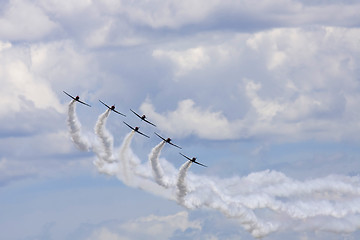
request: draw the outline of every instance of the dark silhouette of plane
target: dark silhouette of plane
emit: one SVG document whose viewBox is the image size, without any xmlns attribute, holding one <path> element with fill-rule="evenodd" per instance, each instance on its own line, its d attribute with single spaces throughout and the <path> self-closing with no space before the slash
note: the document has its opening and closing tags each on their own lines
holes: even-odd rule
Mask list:
<svg viewBox="0 0 360 240">
<path fill-rule="evenodd" d="M 131 109 L 130 109 L 132 112 L 142 120 L 148 123 L 149 124 L 150 124 L 156 127 L 156 125 L 146 119 L 146 115 L 143 115 L 141 116 L 137 113 Z"/>
<path fill-rule="evenodd" d="M 171 140 L 171 138 L 168 138 L 166 139 L 161 136 L 155 132 L 153 133 L 155 134 L 159 137 L 165 142 L 176 147 L 180 149 L 183 149 L 181 147 L 177 145 L 172 143 Z"/>
<path fill-rule="evenodd" d="M 138 133 L 148 138 L 151 138 L 149 136 L 139 131 L 139 127 L 135 127 L 135 128 L 131 126 L 125 122 L 123 120 L 123 123 L 133 130 L 133 131 Z"/>
<path fill-rule="evenodd" d="M 179 154 L 186 158 L 190 161 L 199 165 L 204 166 L 202 167 L 207 167 L 207 166 L 196 161 L 197 158 L 196 157 L 190 158 L 186 156 L 181 153 Z"/>
<path fill-rule="evenodd" d="M 63 91 L 64 93 L 74 100 L 78 102 L 87 106 L 92 107 L 90 105 L 86 103 L 81 101 L 80 99 L 79 101 L 79 96 L 74 97 L 67 93 L 68 92 Z"/>
<path fill-rule="evenodd" d="M 126 115 L 119 112 L 115 110 L 115 105 L 112 105 L 111 107 L 106 104 L 100 100 L 99 99 L 100 102 L 112 111 L 113 111 L 123 116 L 127 116 Z"/>
</svg>

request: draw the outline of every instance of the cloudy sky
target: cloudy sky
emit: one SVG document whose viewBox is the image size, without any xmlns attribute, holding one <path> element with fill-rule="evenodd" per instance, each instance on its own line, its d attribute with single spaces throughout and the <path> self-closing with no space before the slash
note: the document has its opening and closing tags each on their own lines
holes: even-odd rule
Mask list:
<svg viewBox="0 0 360 240">
<path fill-rule="evenodd" d="M 334 1 L 330 0 L 233 0 L 169 1 L 86 0 L 70 1 L 48 0 L 2 0 L 0 5 L 0 230 L 2 238 L 12 240 L 78 239 L 83 240 L 172 239 L 304 239 L 359 239 L 360 227 L 360 133 L 360 2 L 353 0 Z M 154 135 L 155 131 L 180 145 L 184 154 L 197 157 L 207 168 L 196 165 L 183 165 L 187 160 L 178 154 L 179 150 L 169 145 L 157 145 L 162 140 Z M 69 106 L 73 107 L 80 138 L 87 141 L 88 147 L 82 149 L 72 140 L 68 120 Z M 102 142 L 94 128 L 100 115 L 106 119 L 105 136 L 110 142 Z M 150 139 L 130 134 L 123 121 L 140 128 Z M 71 99 L 64 94 L 63 89 L 93 106 L 69 105 Z M 99 99 L 117 108 L 126 118 L 112 112 L 107 116 Z M 130 108 L 148 117 L 158 128 L 147 125 L 130 112 Z M 111 162 L 106 161 L 105 150 L 112 150 Z M 160 167 L 163 175 L 156 175 L 155 167 Z M 155 149 L 162 151 L 155 158 Z"/>
</svg>

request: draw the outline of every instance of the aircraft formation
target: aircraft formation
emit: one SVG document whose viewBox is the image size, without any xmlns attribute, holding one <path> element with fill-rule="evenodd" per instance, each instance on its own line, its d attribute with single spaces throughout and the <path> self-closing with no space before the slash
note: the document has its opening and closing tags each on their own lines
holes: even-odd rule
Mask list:
<svg viewBox="0 0 360 240">
<path fill-rule="evenodd" d="M 146 115 L 141 115 L 135 112 L 134 110 L 130 109 L 130 111 L 143 121 L 152 126 L 156 127 L 156 125 L 148 120 L 147 119 Z M 154 132 L 154 134 L 161 138 L 164 142 L 169 144 L 180 149 L 182 149 L 181 147 L 171 142 L 173 140 L 170 138 L 165 138 L 158 134 L 159 133 Z M 139 127 L 138 126 L 134 127 L 123 121 L 123 123 L 135 132 L 145 137 L 150 138 L 150 136 L 146 135 L 146 134 L 139 131 Z M 126 117 L 126 115 L 116 110 L 115 109 L 115 105 L 110 106 L 103 102 L 104 101 L 99 100 L 100 104 L 101 103 L 109 109 L 114 112 L 124 117 Z M 180 155 L 187 159 L 187 160 L 197 164 L 204 167 L 208 167 L 207 166 L 201 163 L 196 161 L 197 160 L 196 156 L 191 158 L 179 152 Z M 79 96 L 74 97 L 68 93 L 64 91 L 63 90 L 64 93 L 75 101 L 76 101 L 86 106 L 91 107 L 88 103 L 81 101 Z"/>
</svg>

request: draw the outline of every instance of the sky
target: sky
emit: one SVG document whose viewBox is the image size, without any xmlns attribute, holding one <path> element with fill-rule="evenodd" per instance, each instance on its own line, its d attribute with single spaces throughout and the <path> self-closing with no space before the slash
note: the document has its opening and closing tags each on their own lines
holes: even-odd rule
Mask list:
<svg viewBox="0 0 360 240">
<path fill-rule="evenodd" d="M 360 239 L 360 134 L 360 17 L 360 2 L 353 0 L 334 1 L 330 0 L 226 0 L 172 1 L 86 0 L 70 1 L 48 0 L 2 0 L 0 4 L 0 224 L 1 238 L 11 240 L 53 240 L 206 239 L 265 239 Z M 125 117 L 109 111 L 98 99 L 115 106 Z M 156 127 L 147 124 L 135 116 L 129 109 L 145 115 Z M 181 150 L 162 142 L 155 132 L 181 146 Z M 132 132 L 123 121 L 149 135 L 149 139 Z M 179 152 L 195 158 L 208 168 L 188 162 Z M 63 91 L 78 97 L 92 107 L 73 102 Z"/>
</svg>

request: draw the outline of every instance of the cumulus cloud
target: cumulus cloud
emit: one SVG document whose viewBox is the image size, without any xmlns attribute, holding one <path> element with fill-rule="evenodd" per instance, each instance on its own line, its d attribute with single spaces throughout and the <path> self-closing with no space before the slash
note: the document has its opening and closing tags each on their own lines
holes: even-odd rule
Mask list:
<svg viewBox="0 0 360 240">
<path fill-rule="evenodd" d="M 47 81 L 36 74 L 32 70 L 31 60 L 31 55 L 29 52 L 27 47 L 19 47 L 4 43 L 5 46 L 1 52 L 0 60 L 1 64 L 0 71 L 0 76 L 2 80 L 2 87 L 0 91 L 1 93 L 0 113 L 4 114 L 10 112 L 17 112 L 23 109 L 30 108 L 32 103 L 35 108 L 41 109 L 53 108 L 60 112 L 64 112 L 64 108 L 60 104 L 56 96 Z"/>
<path fill-rule="evenodd" d="M 69 15 L 76 14 L 87 9 L 88 8 L 93 4 L 92 1 L 88 0 L 81 0 L 74 2 L 67 2 L 55 0 L 38 0 L 37 3 L 44 9 L 48 12 L 53 13 L 57 15 L 65 15 L 63 16 Z"/>
<path fill-rule="evenodd" d="M 247 95 L 250 100 L 252 106 L 258 115 L 258 120 L 261 121 L 271 121 L 273 117 L 275 117 L 276 116 L 278 112 L 283 111 L 284 107 L 280 104 L 274 101 L 266 101 L 262 99 L 257 95 L 257 91 L 261 88 L 261 84 L 257 83 L 252 82 L 254 81 L 250 81 L 246 83 L 246 91 Z"/>
<path fill-rule="evenodd" d="M 56 89 L 61 89 L 65 86 L 68 89 L 81 87 L 83 89 L 89 88 L 89 84 L 91 86 L 96 83 L 97 71 L 97 64 L 94 62 L 92 53 L 82 51 L 72 40 L 62 40 L 58 41 L 53 41 L 45 43 L 32 44 L 30 48 L 25 50 L 29 52 L 29 56 L 31 63 L 31 70 L 35 75 L 39 76 Z"/>
<path fill-rule="evenodd" d="M 111 231 L 105 227 L 102 227 L 102 228 L 95 230 L 94 231 L 87 239 L 88 240 L 106 240 L 130 240 L 130 238 L 119 236 L 118 234 Z"/>
<path fill-rule="evenodd" d="M 0 92 L 1 139 L 11 136 L 17 139 L 3 139 L 3 154 L 0 163 L 3 184 L 17 178 L 45 175 L 48 169 L 61 169 L 64 161 L 48 164 L 33 159 L 69 153 L 71 149 L 65 141 L 65 136 L 55 130 L 66 126 L 59 124 L 59 113 L 64 113 L 65 108 L 61 105 L 55 93 L 65 89 L 83 96 L 88 90 L 92 95 L 92 100 L 101 95 L 123 100 L 124 105 L 137 105 L 147 95 L 154 103 L 145 100 L 140 109 L 157 123 L 160 129 L 175 137 L 194 135 L 207 139 L 268 138 L 275 141 L 280 137 L 288 141 L 303 139 L 350 140 L 359 137 L 353 133 L 359 130 L 359 93 L 359 29 L 353 26 L 358 25 L 359 2 L 353 1 L 334 2 L 330 1 L 261 0 L 254 4 L 252 0 L 232 1 L 187 1 L 171 2 L 95 1 L 85 0 L 69 2 L 53 0 L 49 1 L 41 0 L 30 2 L 16 0 L 1 3 L 0 32 L 0 75 L 2 85 Z M 164 219 L 150 220 L 144 218 L 121 225 L 147 231 L 144 236 L 151 235 L 151 221 L 155 229 L 164 229 L 167 235 Z M 90 236 L 96 239 L 125 239 L 132 234 L 123 235 L 117 230 L 101 227 Z M 186 228 L 176 228 L 170 224 L 169 231 L 182 231 Z M 24 134 L 37 133 L 35 137 L 23 139 Z M 182 81 L 167 81 L 169 76 L 164 73 Z M 64 167 L 64 173 L 70 171 L 72 167 Z M 32 161 L 23 164 L 29 155 Z M 49 141 L 59 145 L 48 146 Z M 128 92 L 125 98 L 121 92 Z M 159 77 L 167 80 L 158 81 Z"/>
<path fill-rule="evenodd" d="M 196 47 L 198 48 L 194 48 L 188 49 L 184 51 L 176 51 L 172 50 L 168 51 L 159 49 L 154 50 L 152 55 L 156 58 L 162 59 L 169 60 L 175 65 L 175 76 L 179 76 L 183 75 L 192 70 L 199 69 L 201 69 L 203 65 L 205 65 L 210 59 L 202 47 Z"/>
<path fill-rule="evenodd" d="M 340 26 L 353 26 L 360 4 L 347 2 L 327 4 L 316 4 L 306 1 L 284 0 L 274 2 L 266 0 L 259 1 L 254 5 L 250 0 L 235 1 L 231 0 L 223 1 L 216 0 L 195 2 L 191 1 L 173 2 L 156 1 L 151 3 L 143 2 L 134 3 L 130 1 L 92 1 L 84 0 L 73 2 L 66 2 L 54 0 L 49 1 L 39 0 L 30 3 L 22 0 L 15 0 L 3 5 L 5 10 L 0 22 L 1 29 L 0 34 L 4 39 L 17 40 L 35 40 L 54 35 L 54 33 L 66 37 L 69 33 L 75 38 L 91 47 L 122 45 L 126 46 L 139 44 L 145 42 L 147 38 L 153 36 L 145 36 L 141 28 L 145 27 L 159 33 L 164 29 L 178 30 L 184 28 L 198 26 L 199 29 L 223 29 L 227 28 L 250 32 L 260 29 L 268 29 L 278 26 L 296 27 L 305 24 Z"/>
<path fill-rule="evenodd" d="M 184 136 L 195 134 L 203 138 L 214 139 L 227 139 L 247 137 L 271 136 L 279 136 L 288 137 L 296 134 L 297 139 L 308 139 L 311 132 L 311 138 L 337 140 L 355 137 L 350 129 L 359 129 L 353 110 L 359 107 L 357 103 L 359 84 L 357 80 L 358 69 L 354 66 L 360 62 L 358 55 L 360 50 L 356 42 L 360 33 L 358 29 L 349 29 L 334 27 L 316 27 L 307 29 L 296 28 L 286 29 L 278 29 L 252 34 L 232 35 L 232 39 L 220 45 L 216 42 L 206 42 L 200 47 L 208 55 L 210 60 L 197 69 L 206 75 L 200 77 L 192 71 L 186 71 L 187 78 L 191 86 L 187 89 L 186 95 L 192 97 L 185 100 L 178 100 L 178 106 L 174 110 L 161 113 L 155 113 L 155 107 L 148 101 L 143 103 L 141 109 L 159 123 L 163 130 L 176 136 Z M 191 66 L 197 66 L 191 59 L 174 57 L 179 53 L 182 57 L 187 51 L 168 51 L 153 52 L 153 56 L 166 58 L 172 61 L 176 67 L 173 73 L 175 77 L 179 77 L 179 69 L 186 69 L 181 62 L 186 62 Z M 238 65 L 234 63 L 240 64 L 240 71 L 226 79 L 207 81 L 204 78 L 210 78 L 214 68 L 222 72 L 233 72 Z M 237 119 L 230 119 L 234 112 L 242 112 Z M 221 61 L 214 61 L 215 56 L 222 56 Z M 184 93 L 181 88 L 172 94 Z M 169 52 L 177 54 L 172 56 Z M 254 77 L 248 79 L 247 75 Z"/>
<path fill-rule="evenodd" d="M 206 1 L 197 1 L 165 2 L 160 0 L 153 2 L 139 2 L 135 4 L 130 1 L 124 1 L 120 2 L 112 1 L 106 1 L 102 3 L 87 1 L 79 1 L 79 3 L 66 4 L 56 1 L 51 1 L 51 4 L 40 2 L 48 9 L 59 9 L 62 13 L 74 14 L 75 10 L 82 11 L 90 9 L 96 12 L 100 10 L 129 22 L 133 25 L 149 27 L 154 30 L 169 29 L 177 30 L 192 25 L 196 25 L 200 28 L 234 28 L 247 31 L 253 29 L 270 28 L 276 25 L 297 26 L 304 24 L 322 24 L 326 22 L 337 25 L 353 25 L 356 18 L 356 13 L 360 6 L 356 3 L 346 2 L 336 3 L 318 4 L 306 1 L 286 0 L 271 1 L 267 0 L 263 0 L 259 1 L 255 4 L 248 0 L 236 1 L 231 0 L 223 1 L 216 0 Z M 337 11 L 341 12 L 337 14 L 333 14 Z"/>
<path fill-rule="evenodd" d="M 201 222 L 197 220 L 193 221 L 189 219 L 189 214 L 186 212 L 178 212 L 173 215 L 161 216 L 151 215 L 147 217 L 143 217 L 125 222 L 121 223 L 117 223 L 105 224 L 99 227 L 95 227 L 86 239 L 96 240 L 111 239 L 115 240 L 140 239 L 170 239 L 178 231 L 184 232 L 190 230 L 201 230 Z"/>
<path fill-rule="evenodd" d="M 196 105 L 194 101 L 189 99 L 179 101 L 176 110 L 161 113 L 157 113 L 155 108 L 149 100 L 145 101 L 140 107 L 141 111 L 147 113 L 160 127 L 164 131 L 173 136 L 182 137 L 188 136 L 193 134 L 205 139 L 233 139 L 257 137 L 262 137 L 275 139 L 293 137 L 297 136 L 293 140 L 307 139 L 311 131 L 311 138 L 320 139 L 330 139 L 335 140 L 341 138 L 355 137 L 351 132 L 351 128 L 357 128 L 357 121 L 349 122 L 347 126 L 342 125 L 342 120 L 347 118 L 344 108 L 347 100 L 341 95 L 319 94 L 320 95 L 300 94 L 295 99 L 287 99 L 283 97 L 265 99 L 259 94 L 262 84 L 249 80 L 244 80 L 245 83 L 246 95 L 251 105 L 248 111 L 243 118 L 230 121 L 221 111 L 215 111 L 211 109 L 205 109 Z"/>
<path fill-rule="evenodd" d="M 219 1 L 217 0 L 207 1 L 205 5 L 204 2 L 194 2 L 189 0 L 178 2 L 165 2 L 160 0 L 151 3 L 149 2 L 142 2 L 135 6 L 129 2 L 124 2 L 122 6 L 128 19 L 135 23 L 144 25 L 149 26 L 156 29 L 159 28 L 178 28 L 183 25 L 204 20 L 204 18 L 208 17 L 209 13 L 219 5 Z"/>
<path fill-rule="evenodd" d="M 187 99 L 179 102 L 176 110 L 163 114 L 156 113 L 153 105 L 148 100 L 141 105 L 140 109 L 148 114 L 161 128 L 161 129 L 174 136 L 184 136 L 194 134 L 204 138 L 209 138 L 211 139 L 231 137 L 231 129 L 229 121 L 224 116 L 221 112 L 213 112 L 209 109 L 205 110 L 195 106 L 195 102 L 191 99 Z"/>
<path fill-rule="evenodd" d="M 40 39 L 46 37 L 58 28 L 57 24 L 53 22 L 45 12 L 40 8 L 34 4 L 30 2 L 21 0 L 13 0 L 15 1 L 10 1 L 3 7 L 5 7 L 2 11 L 3 14 L 0 18 L 0 38 L 14 41 L 25 40 L 29 40 L 31 41 Z"/>
</svg>

